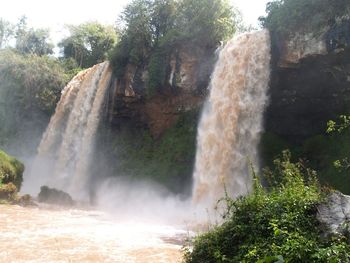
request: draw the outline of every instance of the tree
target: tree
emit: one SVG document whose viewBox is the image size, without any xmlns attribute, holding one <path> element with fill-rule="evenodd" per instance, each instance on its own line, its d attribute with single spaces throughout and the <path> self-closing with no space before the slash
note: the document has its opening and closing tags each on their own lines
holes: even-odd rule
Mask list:
<svg viewBox="0 0 350 263">
<path fill-rule="evenodd" d="M 24 143 L 32 143 L 39 138 L 47 124 L 49 117 L 53 112 L 60 97 L 62 89 L 68 81 L 68 77 L 60 63 L 55 58 L 47 56 L 40 56 L 33 54 L 21 54 L 15 50 L 9 49 L 0 50 L 0 147 L 14 146 L 15 143 L 22 152 L 25 148 Z M 34 151 L 36 145 L 32 146 Z"/>
<path fill-rule="evenodd" d="M 77 26 L 71 25 L 66 26 L 70 32 L 70 36 L 62 40 L 59 45 L 63 50 L 63 54 L 64 58 L 73 58 L 77 62 L 78 66 L 84 68 L 93 66 L 93 65 L 103 61 L 106 57 L 108 52 L 115 44 L 117 40 L 117 36 L 116 32 L 112 26 L 106 26 L 102 25 L 97 22 L 88 22 Z"/>
<path fill-rule="evenodd" d="M 187 43 L 192 43 L 199 46 L 211 48 L 214 48 L 219 45 L 220 41 L 226 40 L 232 37 L 236 30 L 239 13 L 231 6 L 227 0 L 183 0 L 179 2 L 179 12 L 176 23 L 177 29 L 181 34 L 181 41 Z"/>
<path fill-rule="evenodd" d="M 14 33 L 15 26 L 9 22 L 1 18 L 0 19 L 0 49 L 6 47 L 9 43 L 10 39 L 13 37 L 15 32 Z"/>
<path fill-rule="evenodd" d="M 41 29 L 27 28 L 26 16 L 20 18 L 20 19 L 16 26 L 16 35 L 15 33 L 16 41 L 16 49 L 20 52 L 24 54 L 35 54 L 40 56 L 45 55 L 52 54 L 54 45 L 49 42 L 49 30 L 40 28 Z"/>
<path fill-rule="evenodd" d="M 287 34 L 296 30 L 307 30 L 313 32 L 318 32 L 320 29 L 328 26 L 330 22 L 335 21 L 335 18 L 348 17 L 350 10 L 349 0 L 307 0 L 309 1 L 301 0 L 273 0 L 275 1 L 267 2 L 266 9 L 267 16 L 258 18 L 262 26 L 281 33 L 287 33 Z"/>
<path fill-rule="evenodd" d="M 53 44 L 48 42 L 49 34 L 49 30 L 47 29 L 36 29 L 31 28 L 22 35 L 16 39 L 16 49 L 22 53 L 27 54 L 35 54 L 40 56 L 45 55 L 52 54 L 54 45 Z"/>
<path fill-rule="evenodd" d="M 207 49 L 215 49 L 220 43 L 220 41 L 225 40 L 233 35 L 237 27 L 239 14 L 234 8 L 230 6 L 228 0 L 133 0 L 125 9 L 120 19 L 124 28 L 121 35 L 121 40 L 112 53 L 110 58 L 118 77 L 122 75 L 128 63 L 136 65 L 146 65 L 151 62 L 152 66 L 151 74 L 162 74 L 165 68 L 157 69 L 160 65 L 164 65 L 165 61 L 169 58 L 171 53 L 176 51 L 179 47 L 189 45 L 195 47 Z M 150 79 L 157 79 L 156 83 L 161 83 L 162 77 L 156 76 L 150 76 Z"/>
</svg>

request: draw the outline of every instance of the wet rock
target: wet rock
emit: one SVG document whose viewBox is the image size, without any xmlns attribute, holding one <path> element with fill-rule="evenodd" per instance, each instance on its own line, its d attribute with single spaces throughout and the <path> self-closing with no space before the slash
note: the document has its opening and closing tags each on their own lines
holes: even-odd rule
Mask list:
<svg viewBox="0 0 350 263">
<path fill-rule="evenodd" d="M 69 194 L 63 191 L 54 188 L 50 188 L 47 186 L 42 186 L 40 192 L 38 196 L 38 201 L 40 202 L 58 205 L 67 206 L 73 206 L 75 203 Z"/>
<path fill-rule="evenodd" d="M 327 236 L 340 234 L 349 237 L 349 233 L 350 227 L 349 228 L 350 218 L 350 196 L 344 195 L 337 191 L 328 196 L 327 200 L 322 204 L 318 206 L 317 218 L 323 227 L 324 235 Z"/>
<path fill-rule="evenodd" d="M 278 62 L 278 66 L 283 68 L 294 67 L 294 65 L 300 62 L 300 60 L 311 56 L 319 55 L 323 55 L 327 54 L 326 43 L 322 37 L 316 36 L 312 33 L 303 34 L 297 33 L 289 38 L 282 41 L 281 49 L 281 54 L 280 58 Z"/>
<path fill-rule="evenodd" d="M 194 50 L 189 47 L 183 47 L 174 51 L 164 63 L 165 72 L 162 86 L 156 87 L 156 91 L 150 91 L 149 82 L 149 65 L 127 65 L 125 72 L 120 78 L 114 80 L 108 99 L 107 108 L 110 123 L 114 126 L 119 128 L 125 126 L 130 120 L 138 127 L 145 127 L 149 128 L 151 133 L 154 138 L 158 138 L 170 127 L 177 121 L 179 114 L 193 110 L 201 106 L 204 100 L 206 95 L 211 73 L 215 62 L 215 54 L 213 49 L 199 49 Z"/>
<path fill-rule="evenodd" d="M 340 52 L 314 56 L 302 59 L 292 68 L 281 67 L 275 66 L 271 74 L 270 91 L 270 103 L 266 110 L 265 131 L 275 134 L 294 143 L 298 143 L 308 138 L 319 134 L 323 134 L 326 129 L 326 123 L 330 120 L 335 119 L 340 115 L 349 113 L 350 93 L 349 77 L 350 75 L 350 47 Z"/>
<path fill-rule="evenodd" d="M 37 206 L 37 205 L 34 201 L 32 197 L 28 194 L 27 194 L 20 196 L 17 201 L 17 203 L 21 206 L 25 207 L 30 206 Z"/>
</svg>

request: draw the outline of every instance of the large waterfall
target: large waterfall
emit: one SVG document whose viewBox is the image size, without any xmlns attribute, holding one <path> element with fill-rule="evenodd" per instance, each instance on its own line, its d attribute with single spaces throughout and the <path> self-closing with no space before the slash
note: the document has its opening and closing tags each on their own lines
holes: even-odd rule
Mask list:
<svg viewBox="0 0 350 263">
<path fill-rule="evenodd" d="M 268 30 L 259 32 L 247 33 L 235 37 L 221 50 L 217 64 L 213 73 L 210 88 L 210 96 L 204 108 L 198 130 L 197 141 L 197 150 L 194 177 L 193 199 L 195 203 L 204 205 L 209 209 L 219 199 L 225 196 L 225 190 L 229 197 L 236 197 L 245 194 L 251 190 L 252 180 L 250 165 L 257 170 L 259 163 L 257 149 L 263 126 L 263 113 L 268 100 L 267 92 L 270 72 L 270 39 Z"/>
<path fill-rule="evenodd" d="M 86 199 L 88 194 L 89 168 L 90 159 L 94 146 L 94 141 L 100 118 L 103 104 L 106 92 L 110 84 L 112 72 L 108 62 L 104 62 L 81 72 L 72 79 L 67 86 L 63 89 L 61 98 L 40 143 L 37 156 L 31 173 L 33 178 L 29 178 L 29 182 L 25 183 L 24 187 L 38 189 L 40 185 L 44 184 L 67 191 L 77 198 Z"/>
</svg>

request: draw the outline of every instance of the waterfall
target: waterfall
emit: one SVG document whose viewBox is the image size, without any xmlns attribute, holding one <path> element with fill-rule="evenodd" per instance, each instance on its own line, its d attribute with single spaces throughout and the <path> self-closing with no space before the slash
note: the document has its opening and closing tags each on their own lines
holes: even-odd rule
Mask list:
<svg viewBox="0 0 350 263">
<path fill-rule="evenodd" d="M 229 196 L 234 198 L 249 193 L 252 183 L 250 164 L 257 170 L 259 163 L 257 149 L 261 133 L 263 129 L 263 115 L 264 109 L 268 102 L 267 92 L 268 88 L 270 71 L 270 39 L 268 30 L 250 33 L 246 33 L 232 38 L 221 51 L 211 79 L 209 98 L 204 107 L 198 129 L 197 142 L 197 149 L 194 173 L 193 199 L 194 203 L 210 208 L 221 198 L 225 196 L 225 191 Z"/>
<path fill-rule="evenodd" d="M 104 62 L 81 72 L 74 77 L 63 90 L 60 100 L 39 145 L 38 150 L 38 154 L 34 163 L 29 180 L 24 182 L 24 187 L 33 188 L 37 191 L 41 185 L 46 185 L 67 191 L 75 197 L 81 199 L 88 198 L 89 166 L 94 148 L 95 136 L 101 116 L 100 112 L 104 101 L 105 95 L 110 84 L 112 72 L 108 62 Z"/>
</svg>

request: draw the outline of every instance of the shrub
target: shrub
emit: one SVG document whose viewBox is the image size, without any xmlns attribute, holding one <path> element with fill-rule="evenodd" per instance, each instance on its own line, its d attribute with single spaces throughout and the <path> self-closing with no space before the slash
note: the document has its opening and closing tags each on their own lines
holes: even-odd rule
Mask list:
<svg viewBox="0 0 350 263">
<path fill-rule="evenodd" d="M 8 155 L 4 152 L 0 150 L 0 180 L 1 184 L 5 185 L 11 183 L 18 189 L 16 190 L 20 190 L 23 179 L 24 165 L 16 159 Z"/>
<path fill-rule="evenodd" d="M 254 191 L 251 195 L 234 200 L 226 198 L 227 205 L 226 218 L 224 223 L 210 231 L 197 237 L 193 242 L 193 250 L 187 249 L 185 253 L 185 262 L 258 262 L 262 263 L 267 262 L 350 262 L 350 248 L 344 237 L 340 236 L 330 240 L 322 239 L 316 218 L 316 207 L 322 200 L 323 194 L 315 178 L 315 172 L 305 168 L 302 163 L 291 163 L 289 151 L 285 151 L 280 158 L 276 159 L 274 168 L 265 171 L 265 175 L 268 179 L 268 186 L 265 190 L 258 180 L 255 180 Z"/>
<path fill-rule="evenodd" d="M 12 183 L 11 182 L 7 184 L 1 184 L 0 187 L 0 199 L 7 200 L 14 200 L 15 196 L 16 196 L 17 190 L 16 186 Z"/>
</svg>

